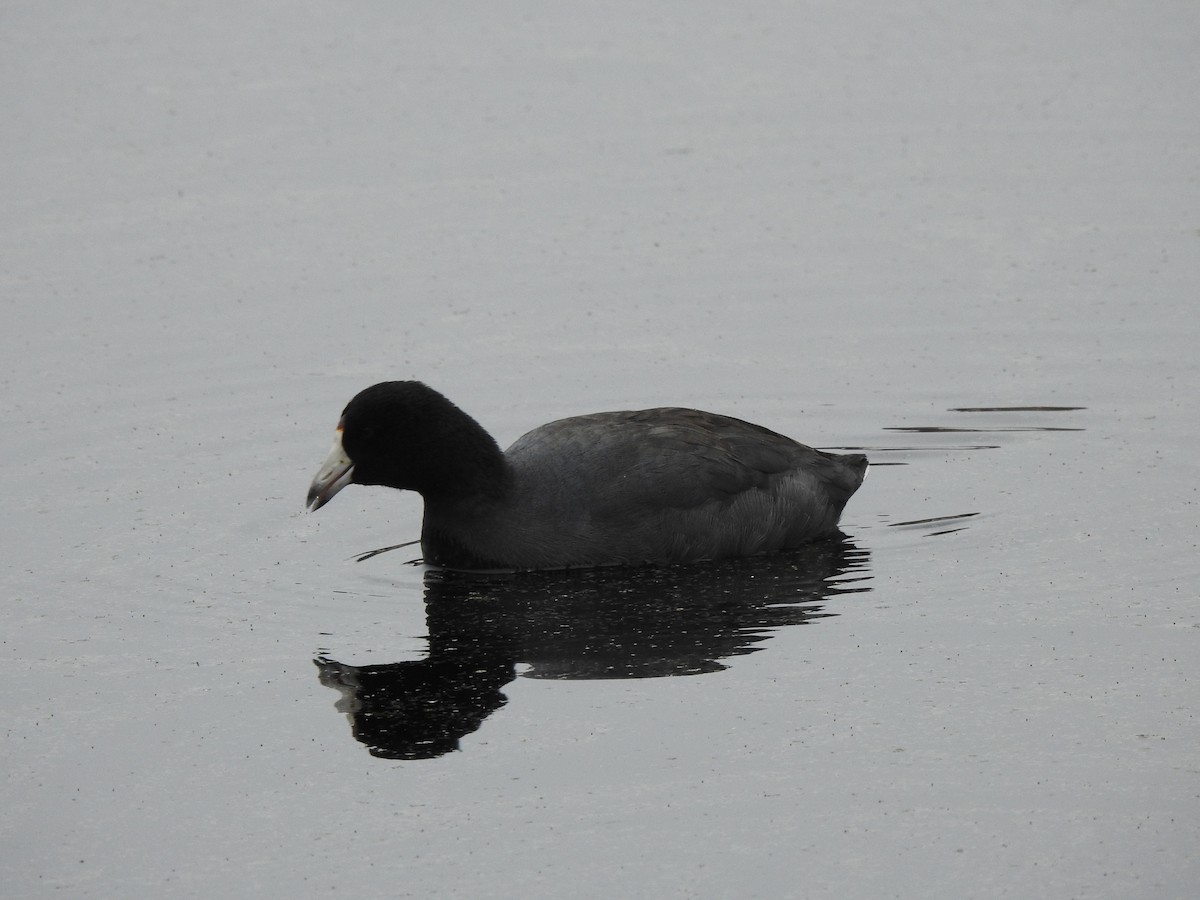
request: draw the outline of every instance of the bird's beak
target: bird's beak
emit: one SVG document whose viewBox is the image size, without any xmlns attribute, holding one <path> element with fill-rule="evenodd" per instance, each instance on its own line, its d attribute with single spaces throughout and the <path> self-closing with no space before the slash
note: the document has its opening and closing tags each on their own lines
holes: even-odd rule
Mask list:
<svg viewBox="0 0 1200 900">
<path fill-rule="evenodd" d="M 311 511 L 315 511 L 325 504 L 344 487 L 353 481 L 354 465 L 343 449 L 342 438 L 343 432 L 342 425 L 339 421 L 333 445 L 328 456 L 315 476 L 308 493 L 306 505 Z"/>
</svg>

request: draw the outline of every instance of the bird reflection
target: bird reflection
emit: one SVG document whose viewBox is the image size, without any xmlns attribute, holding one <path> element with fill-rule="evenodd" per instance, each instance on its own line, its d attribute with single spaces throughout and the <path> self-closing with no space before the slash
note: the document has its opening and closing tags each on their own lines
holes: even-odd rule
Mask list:
<svg viewBox="0 0 1200 900">
<path fill-rule="evenodd" d="M 605 569 L 481 576 L 435 570 L 427 574 L 425 587 L 429 650 L 427 658 L 384 665 L 354 666 L 319 657 L 320 682 L 343 693 L 336 707 L 348 715 L 354 736 L 376 756 L 395 759 L 433 759 L 458 748 L 460 738 L 478 729 L 488 716 L 508 701 L 500 689 L 516 677 L 519 663 L 522 677 L 553 679 L 641 678 L 703 674 L 725 669 L 724 659 L 756 651 L 773 629 L 812 622 L 837 613 L 825 611 L 826 602 L 842 594 L 866 591 L 868 553 L 841 536 L 784 554 L 685 566 Z"/>
</svg>

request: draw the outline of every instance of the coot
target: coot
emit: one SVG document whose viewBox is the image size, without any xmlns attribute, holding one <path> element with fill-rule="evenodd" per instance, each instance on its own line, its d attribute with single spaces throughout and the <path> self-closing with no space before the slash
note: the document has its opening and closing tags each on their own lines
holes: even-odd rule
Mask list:
<svg viewBox="0 0 1200 900">
<path fill-rule="evenodd" d="M 425 503 L 421 544 L 426 563 L 452 569 L 511 571 L 651 563 L 681 563 L 777 552 L 835 532 L 843 507 L 862 482 L 869 464 L 865 456 L 824 453 L 757 425 L 714 413 L 682 408 L 605 412 L 562 419 L 531 430 L 504 452 L 478 423 L 439 393 L 418 381 L 380 382 L 358 393 L 343 410 L 332 450 L 311 484 L 306 505 L 316 511 L 351 482 L 418 491 Z"/>
</svg>

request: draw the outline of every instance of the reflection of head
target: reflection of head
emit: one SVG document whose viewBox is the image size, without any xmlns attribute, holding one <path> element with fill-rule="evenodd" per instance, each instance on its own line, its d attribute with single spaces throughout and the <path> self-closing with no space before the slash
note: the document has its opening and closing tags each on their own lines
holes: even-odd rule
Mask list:
<svg viewBox="0 0 1200 900">
<path fill-rule="evenodd" d="M 478 729 L 486 717 L 507 702 L 500 688 L 514 677 L 512 663 L 463 657 L 458 659 L 431 659 L 363 667 L 348 666 L 329 659 L 317 659 L 321 682 L 344 693 L 338 708 L 348 714 L 355 739 L 366 745 L 374 756 L 392 759 L 421 759 L 438 757 L 458 748 L 459 738 Z"/>
</svg>

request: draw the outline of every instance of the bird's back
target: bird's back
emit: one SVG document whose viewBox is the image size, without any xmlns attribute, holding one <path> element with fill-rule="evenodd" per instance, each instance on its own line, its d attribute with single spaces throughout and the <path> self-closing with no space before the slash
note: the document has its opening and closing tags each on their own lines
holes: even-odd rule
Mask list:
<svg viewBox="0 0 1200 900">
<path fill-rule="evenodd" d="M 477 566 L 493 561 L 503 568 L 536 568 L 653 562 L 667 563 L 752 555 L 792 548 L 835 530 L 843 507 L 862 481 L 867 467 L 866 457 L 821 452 L 765 428 L 733 418 L 691 409 L 659 409 L 600 413 L 553 421 L 522 436 L 505 453 L 513 477 L 510 497 L 491 508 L 477 510 L 470 527 L 455 539 L 473 548 Z M 446 517 L 427 507 L 426 531 L 437 530 L 439 518 L 463 521 L 461 511 Z"/>
</svg>

